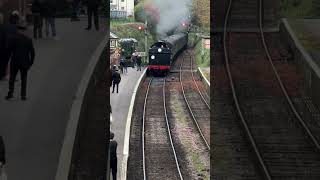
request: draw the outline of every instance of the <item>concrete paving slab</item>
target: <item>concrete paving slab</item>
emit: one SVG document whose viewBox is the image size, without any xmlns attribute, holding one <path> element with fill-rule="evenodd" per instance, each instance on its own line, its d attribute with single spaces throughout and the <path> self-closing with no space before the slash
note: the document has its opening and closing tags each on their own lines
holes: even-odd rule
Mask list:
<svg viewBox="0 0 320 180">
<path fill-rule="evenodd" d="M 97 32 L 96 30 L 89 31 L 83 30 L 86 26 L 86 19 L 82 19 L 78 22 L 72 22 L 68 19 L 57 19 L 56 23 L 59 40 L 45 39 L 35 40 L 36 57 L 34 66 L 30 69 L 28 80 L 28 89 L 27 94 L 28 100 L 25 102 L 19 100 L 19 93 L 20 89 L 19 82 L 16 83 L 15 99 L 11 101 L 5 101 L 4 97 L 7 91 L 7 81 L 0 81 L 0 133 L 4 138 L 7 151 L 7 172 L 9 180 L 53 180 L 55 176 L 58 161 L 71 105 L 79 83 L 92 54 L 103 38 L 106 34 L 105 20 L 101 19 L 101 30 Z"/>
<path fill-rule="evenodd" d="M 112 110 L 112 117 L 113 121 L 111 125 L 111 131 L 115 133 L 115 138 L 114 138 L 118 143 L 117 155 L 118 159 L 118 168 L 117 179 L 120 179 L 120 172 L 122 172 L 121 161 L 122 163 L 123 157 L 123 151 L 124 139 L 128 113 L 131 99 L 134 89 L 138 80 L 142 74 L 143 70 L 142 68 L 142 71 L 136 71 L 136 69 L 130 68 L 128 68 L 128 73 L 126 74 L 122 74 L 121 77 L 121 82 L 119 86 L 119 93 L 111 93 L 110 95 L 110 99 Z M 111 86 L 110 92 L 112 92 L 112 88 Z"/>
</svg>

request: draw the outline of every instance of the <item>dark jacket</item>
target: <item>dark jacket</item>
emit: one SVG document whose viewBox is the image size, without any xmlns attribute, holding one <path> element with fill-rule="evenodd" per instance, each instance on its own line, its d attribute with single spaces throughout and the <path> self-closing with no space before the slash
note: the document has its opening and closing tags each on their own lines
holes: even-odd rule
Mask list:
<svg viewBox="0 0 320 180">
<path fill-rule="evenodd" d="M 85 0 L 84 3 L 88 8 L 98 8 L 101 3 L 101 0 Z"/>
<path fill-rule="evenodd" d="M 6 38 L 5 27 L 4 25 L 0 25 L 0 61 L 4 59 L 1 58 L 5 58 L 3 57 L 6 51 Z"/>
<path fill-rule="evenodd" d="M 111 140 L 110 143 L 110 160 L 112 161 L 117 160 L 117 147 L 118 143 L 114 140 Z"/>
<path fill-rule="evenodd" d="M 0 163 L 1 161 L 4 165 L 6 163 L 5 152 L 5 148 L 2 136 L 0 136 Z"/>
<path fill-rule="evenodd" d="M 9 24 L 5 25 L 0 25 L 0 54 L 3 59 L 0 60 L 1 61 L 6 61 L 8 57 L 8 47 L 10 43 L 16 35 L 17 33 L 17 26 L 13 24 Z"/>
<path fill-rule="evenodd" d="M 13 66 L 20 66 L 24 68 L 30 68 L 34 61 L 35 56 L 35 52 L 33 44 L 32 39 L 22 34 L 18 33 L 16 35 L 10 43 L 8 48 L 9 58 L 11 57 L 10 65 Z"/>
<path fill-rule="evenodd" d="M 53 2 L 49 1 L 45 1 L 47 2 L 44 2 L 42 6 L 43 11 L 42 15 L 43 13 L 43 17 L 51 18 L 55 17 L 56 13 L 56 6 Z"/>
<path fill-rule="evenodd" d="M 115 83 L 120 83 L 121 79 L 120 73 L 117 71 L 113 73 L 112 76 L 112 81 Z"/>
<path fill-rule="evenodd" d="M 138 56 L 137 59 L 137 64 L 140 65 L 142 64 L 142 60 L 141 56 Z"/>
<path fill-rule="evenodd" d="M 42 4 L 38 1 L 33 1 L 31 9 L 32 13 L 32 14 L 36 15 L 34 14 L 40 15 L 41 12 L 42 14 L 43 9 Z"/>
</svg>

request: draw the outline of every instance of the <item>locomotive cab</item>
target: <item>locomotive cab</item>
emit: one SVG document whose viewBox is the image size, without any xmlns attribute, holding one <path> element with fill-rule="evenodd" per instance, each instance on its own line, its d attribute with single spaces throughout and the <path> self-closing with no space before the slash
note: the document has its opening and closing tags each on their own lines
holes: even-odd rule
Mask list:
<svg viewBox="0 0 320 180">
<path fill-rule="evenodd" d="M 164 42 L 158 42 L 154 44 L 153 44 L 149 50 L 149 64 L 147 72 L 149 74 L 157 75 L 166 74 L 170 71 L 170 67 L 172 60 L 172 53 L 170 48 L 168 44 Z"/>
</svg>

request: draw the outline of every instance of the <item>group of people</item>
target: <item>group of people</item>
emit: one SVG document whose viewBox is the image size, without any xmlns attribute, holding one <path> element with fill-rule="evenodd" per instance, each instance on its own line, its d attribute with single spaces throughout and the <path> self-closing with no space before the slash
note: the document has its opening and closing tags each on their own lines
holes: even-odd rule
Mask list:
<svg viewBox="0 0 320 180">
<path fill-rule="evenodd" d="M 135 51 L 132 55 L 132 58 L 133 64 L 137 66 L 137 71 L 141 71 L 142 59 L 141 55 L 138 54 L 136 50 Z"/>
<path fill-rule="evenodd" d="M 26 97 L 27 77 L 28 71 L 33 64 L 35 57 L 35 51 L 32 40 L 26 33 L 26 26 L 19 24 L 20 18 L 18 13 L 15 10 L 11 15 L 9 19 L 9 24 L 3 24 L 3 17 L 0 27 L 0 80 L 4 80 L 6 77 L 8 69 L 9 71 L 9 90 L 7 95 L 4 99 L 9 100 L 13 97 L 14 90 L 14 86 L 17 74 L 20 72 L 21 86 L 21 99 L 26 101 Z"/>
<path fill-rule="evenodd" d="M 40 38 L 41 39 L 42 38 L 43 20 L 45 21 L 45 28 L 46 36 L 49 37 L 49 27 L 51 27 L 51 32 L 54 39 L 56 38 L 56 28 L 55 24 L 56 8 L 54 1 L 45 1 L 41 2 L 38 0 L 34 0 L 31 8 L 33 19 L 33 33 L 34 39 Z"/>
<path fill-rule="evenodd" d="M 121 72 L 121 74 L 127 73 L 127 65 L 126 61 L 124 57 L 121 57 L 120 60 L 119 67 L 116 66 L 118 65 L 114 65 L 112 68 L 112 93 L 114 93 L 116 87 L 117 94 L 118 93 L 118 89 L 120 81 L 121 81 L 121 77 L 120 73 Z M 133 66 L 137 66 L 137 71 L 141 71 L 142 61 L 142 57 L 138 54 L 136 50 L 135 51 L 134 53 L 133 53 L 131 58 L 133 63 Z M 119 73 L 119 68 L 120 70 L 121 71 Z"/>
</svg>

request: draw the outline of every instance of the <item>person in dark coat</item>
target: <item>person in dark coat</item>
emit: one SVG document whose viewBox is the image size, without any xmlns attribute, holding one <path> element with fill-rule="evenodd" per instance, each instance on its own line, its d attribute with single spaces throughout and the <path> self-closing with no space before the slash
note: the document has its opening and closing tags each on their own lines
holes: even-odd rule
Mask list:
<svg viewBox="0 0 320 180">
<path fill-rule="evenodd" d="M 80 2 L 80 0 L 73 0 L 71 6 L 72 6 L 72 10 L 71 19 L 69 20 L 74 21 L 80 21 L 79 17 L 78 16 L 78 10 Z"/>
<path fill-rule="evenodd" d="M 6 40 L 6 29 L 4 24 L 3 23 L 3 19 L 1 19 L 0 26 L 0 80 L 1 80 L 5 77 L 6 73 L 6 64 L 8 63 L 7 60 L 6 49 L 7 51 Z"/>
<path fill-rule="evenodd" d="M 21 79 L 21 99 L 26 100 L 27 75 L 29 69 L 33 64 L 35 56 L 35 52 L 33 44 L 32 39 L 28 37 L 24 34 L 26 29 L 26 27 L 21 26 L 17 27 L 19 28 L 18 32 L 13 40 L 9 45 L 8 52 L 11 59 L 10 64 L 10 69 L 9 90 L 7 97 L 6 95 L 6 100 L 13 98 L 14 86 L 15 81 L 17 73 L 20 71 Z"/>
<path fill-rule="evenodd" d="M 19 16 L 16 14 L 11 14 L 9 18 L 9 24 L 5 25 L 3 24 L 0 28 L 0 42 L 1 40 L 0 47 L 0 57 L 1 55 L 0 64 L 0 80 L 4 79 L 6 75 L 7 71 L 8 64 L 9 60 L 8 53 L 8 46 L 12 40 L 15 36 L 17 32 L 17 25 L 19 21 Z"/>
<path fill-rule="evenodd" d="M 120 59 L 120 68 L 122 75 L 124 73 L 125 65 L 125 58 L 123 55 Z"/>
<path fill-rule="evenodd" d="M 113 180 L 116 180 L 117 176 L 117 145 L 118 145 L 117 141 L 113 140 L 114 136 L 114 133 L 110 132 L 110 167 L 112 174 Z"/>
<path fill-rule="evenodd" d="M 51 28 L 52 36 L 55 37 L 56 37 L 55 17 L 56 15 L 56 6 L 54 2 L 51 1 L 47 1 L 43 3 L 43 10 L 44 8 L 43 16 L 45 20 L 45 28 L 46 36 L 49 37 L 49 25 Z"/>
<path fill-rule="evenodd" d="M 137 71 L 141 71 L 141 69 L 142 59 L 140 55 L 137 57 Z"/>
<path fill-rule="evenodd" d="M 31 11 L 32 11 L 33 19 L 33 28 L 34 38 L 36 39 L 39 38 L 37 37 L 42 38 L 42 34 L 43 18 L 44 10 L 43 5 L 38 1 L 40 0 L 34 0 L 32 4 Z"/>
<path fill-rule="evenodd" d="M 134 53 L 133 53 L 131 58 L 133 63 L 133 69 L 135 65 L 136 65 L 137 57 L 137 50 L 135 50 Z"/>
<path fill-rule="evenodd" d="M 6 164 L 5 150 L 5 147 L 4 142 L 2 136 L 0 136 L 0 170 L 2 167 L 3 166 Z"/>
<path fill-rule="evenodd" d="M 101 1 L 102 0 L 87 0 L 86 3 L 87 7 L 88 21 L 88 25 L 86 29 L 86 30 L 90 30 L 92 26 L 92 15 L 94 19 L 94 22 L 96 30 L 99 30 L 99 24 L 98 9 L 100 5 Z"/>
<path fill-rule="evenodd" d="M 121 80 L 121 76 L 119 72 L 118 73 L 118 69 L 116 69 L 116 70 L 112 75 L 113 90 L 112 93 L 114 93 L 115 85 L 117 89 L 117 94 L 118 92 L 118 87 Z"/>
</svg>

